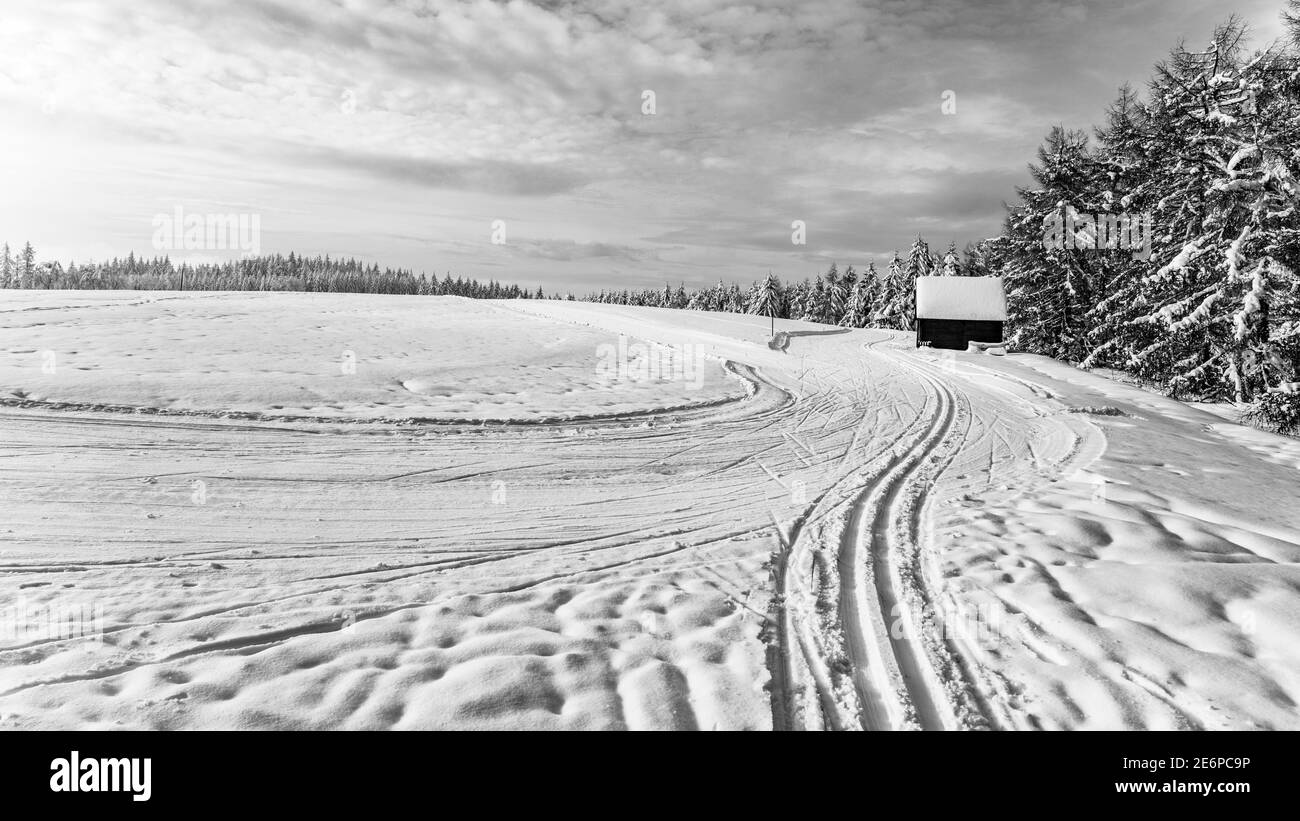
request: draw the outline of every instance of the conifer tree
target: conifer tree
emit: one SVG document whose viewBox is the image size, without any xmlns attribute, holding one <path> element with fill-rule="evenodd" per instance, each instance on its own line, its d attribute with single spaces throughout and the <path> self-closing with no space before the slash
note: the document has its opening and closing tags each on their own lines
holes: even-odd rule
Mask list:
<svg viewBox="0 0 1300 821">
<path fill-rule="evenodd" d="M 960 263 L 955 244 L 955 242 L 950 242 L 949 247 L 943 258 L 941 271 L 943 276 L 961 276 Z"/>
<path fill-rule="evenodd" d="M 839 324 L 851 328 L 864 328 L 872 324 L 879 287 L 877 276 L 873 263 L 869 263 L 867 268 L 856 281 L 849 299 L 846 311 Z"/>
<path fill-rule="evenodd" d="M 781 299 L 779 280 L 770 272 L 759 287 L 751 307 L 751 312 L 758 315 L 770 317 L 771 325 L 771 334 L 775 336 L 775 318 L 779 312 Z"/>
</svg>

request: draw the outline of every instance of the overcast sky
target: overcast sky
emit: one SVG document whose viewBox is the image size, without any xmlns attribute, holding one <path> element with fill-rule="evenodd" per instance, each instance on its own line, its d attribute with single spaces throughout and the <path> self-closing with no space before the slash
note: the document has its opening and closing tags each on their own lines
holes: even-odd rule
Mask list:
<svg viewBox="0 0 1300 821">
<path fill-rule="evenodd" d="M 518 1 L 364 0 L 0 1 L 0 241 L 34 243 L 41 259 L 75 260 L 154 252 L 152 220 L 163 212 L 260 214 L 262 250 L 352 256 L 390 265 L 576 290 L 761 278 L 769 269 L 789 278 L 905 251 L 918 231 L 940 250 L 998 232 L 1003 207 L 1049 126 L 1094 124 L 1123 81 L 1143 84 L 1154 62 L 1181 38 L 1202 47 L 1216 23 L 1235 10 L 1255 28 L 1257 45 L 1281 37 L 1281 0 L 965 0 L 887 0 L 732 4 L 706 0 Z M 807 225 L 807 245 L 791 244 L 792 221 Z M 491 242 L 496 219 L 504 222 L 505 244 Z M 955 93 L 956 114 L 941 111 L 947 90 Z M 655 114 L 643 114 L 646 90 L 654 91 Z"/>
</svg>

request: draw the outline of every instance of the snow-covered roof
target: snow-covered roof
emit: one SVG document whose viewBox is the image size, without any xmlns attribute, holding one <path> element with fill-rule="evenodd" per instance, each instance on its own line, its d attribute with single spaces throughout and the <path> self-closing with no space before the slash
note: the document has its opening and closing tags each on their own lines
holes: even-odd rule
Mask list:
<svg viewBox="0 0 1300 821">
<path fill-rule="evenodd" d="M 1006 321 L 1006 301 L 1001 277 L 932 276 L 916 278 L 916 318 L 988 321 Z"/>
</svg>

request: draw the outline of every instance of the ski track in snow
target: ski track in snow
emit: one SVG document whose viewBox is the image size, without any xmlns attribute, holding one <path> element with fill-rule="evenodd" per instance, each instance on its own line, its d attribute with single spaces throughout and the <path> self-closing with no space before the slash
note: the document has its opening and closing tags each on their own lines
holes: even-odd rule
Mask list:
<svg viewBox="0 0 1300 821">
<path fill-rule="evenodd" d="M 558 302 L 476 303 L 484 333 L 531 351 L 537 338 L 615 339 L 615 335 L 699 347 L 745 390 L 708 387 L 702 400 L 676 389 L 650 407 L 645 389 L 601 394 L 602 411 L 583 411 L 583 362 L 563 371 L 571 388 L 539 387 L 541 404 L 482 423 L 461 403 L 453 413 L 291 415 L 275 412 L 273 382 L 257 382 L 259 407 L 146 407 L 44 380 L 55 401 L 18 396 L 0 402 L 0 593 L 30 609 L 92 600 L 104 608 L 103 641 L 44 635 L 0 636 L 0 727 L 337 728 L 923 729 L 1299 727 L 1300 653 L 1288 639 L 1300 625 L 1300 514 L 1277 502 L 1298 486 L 1290 442 L 1165 407 L 1164 401 L 1042 359 L 914 350 L 909 335 L 781 322 L 790 344 L 771 351 L 765 318 Z M 114 305 L 183 314 L 189 299 L 241 311 L 240 295 L 174 295 L 96 300 L 52 293 L 0 311 L 0 327 L 31 310 L 57 317 L 62 299 L 85 326 Z M 25 352 L 60 348 L 68 322 L 22 329 Z M 312 301 L 338 323 L 348 297 Z M 1106 418 L 1071 411 L 1110 404 L 1127 412 Z M 1273 488 L 1271 499 L 1247 500 L 1258 481 Z M 248 295 L 249 310 L 267 310 L 266 295 Z M 401 402 L 443 402 L 436 390 Z M 1236 492 L 1202 493 L 1211 479 Z M 75 355 L 95 366 L 84 340 Z"/>
</svg>

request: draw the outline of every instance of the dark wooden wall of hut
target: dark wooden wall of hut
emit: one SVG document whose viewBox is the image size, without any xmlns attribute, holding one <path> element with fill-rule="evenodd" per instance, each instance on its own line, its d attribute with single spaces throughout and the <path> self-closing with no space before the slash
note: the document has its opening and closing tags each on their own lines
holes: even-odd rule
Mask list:
<svg viewBox="0 0 1300 821">
<path fill-rule="evenodd" d="M 917 345 L 921 346 L 928 342 L 930 347 L 959 350 L 966 350 L 969 341 L 991 343 L 1003 341 L 1003 322 L 997 321 L 953 320 L 939 319 L 917 319 Z"/>
</svg>

